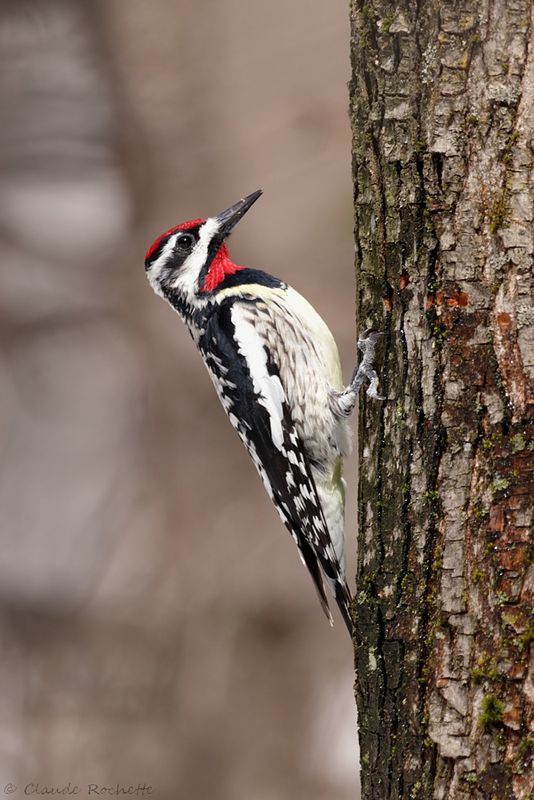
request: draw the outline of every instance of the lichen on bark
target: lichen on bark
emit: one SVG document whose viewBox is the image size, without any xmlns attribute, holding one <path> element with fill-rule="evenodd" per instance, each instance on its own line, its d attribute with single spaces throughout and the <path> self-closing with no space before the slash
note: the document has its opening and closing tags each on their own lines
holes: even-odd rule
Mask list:
<svg viewBox="0 0 534 800">
<path fill-rule="evenodd" d="M 359 711 L 363 798 L 528 798 L 534 794 L 528 737 L 532 735 L 533 663 L 528 661 L 532 630 L 528 623 L 534 580 L 529 538 L 532 523 L 534 336 L 533 258 L 534 46 L 530 4 L 525 0 L 506 2 L 393 2 L 351 2 L 352 79 L 350 83 L 359 325 L 381 326 L 385 331 L 382 392 L 391 398 L 381 406 L 362 401 L 360 415 L 359 555 L 355 606 L 357 697 Z"/>
</svg>

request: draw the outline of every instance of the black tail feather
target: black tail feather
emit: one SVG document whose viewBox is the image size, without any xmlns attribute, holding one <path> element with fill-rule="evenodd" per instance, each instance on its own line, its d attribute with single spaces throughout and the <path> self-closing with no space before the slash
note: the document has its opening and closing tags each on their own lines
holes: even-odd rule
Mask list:
<svg viewBox="0 0 534 800">
<path fill-rule="evenodd" d="M 352 598 L 350 592 L 346 583 L 337 581 L 335 587 L 335 599 L 346 626 L 349 634 L 352 638 L 354 627 L 351 615 L 351 606 Z"/>
<path fill-rule="evenodd" d="M 299 543 L 299 550 L 305 565 L 311 576 L 315 587 L 324 613 L 328 620 L 330 625 L 333 626 L 333 620 L 324 588 L 324 584 L 321 572 L 317 558 L 312 549 L 303 538 Z"/>
</svg>

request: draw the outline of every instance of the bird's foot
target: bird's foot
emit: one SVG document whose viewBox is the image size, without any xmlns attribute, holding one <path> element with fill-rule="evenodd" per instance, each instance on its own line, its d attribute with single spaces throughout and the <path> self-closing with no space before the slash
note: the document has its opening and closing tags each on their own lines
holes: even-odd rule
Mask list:
<svg viewBox="0 0 534 800">
<path fill-rule="evenodd" d="M 357 345 L 362 355 L 361 363 L 355 369 L 350 384 L 341 392 L 334 392 L 331 397 L 333 410 L 339 417 L 349 417 L 354 408 L 359 391 L 366 380 L 368 383 L 367 394 L 370 398 L 383 401 L 387 398 L 378 394 L 378 376 L 374 367 L 374 359 L 376 346 L 383 333 L 372 329 L 366 329 L 358 339 Z"/>
<path fill-rule="evenodd" d="M 378 376 L 374 367 L 374 361 L 375 351 L 377 343 L 384 334 L 373 329 L 366 329 L 358 339 L 357 345 L 363 356 L 361 363 L 355 370 L 352 377 L 350 388 L 357 394 L 366 379 L 369 383 L 367 390 L 367 395 L 372 398 L 378 400 L 385 400 L 386 398 L 378 394 Z"/>
</svg>

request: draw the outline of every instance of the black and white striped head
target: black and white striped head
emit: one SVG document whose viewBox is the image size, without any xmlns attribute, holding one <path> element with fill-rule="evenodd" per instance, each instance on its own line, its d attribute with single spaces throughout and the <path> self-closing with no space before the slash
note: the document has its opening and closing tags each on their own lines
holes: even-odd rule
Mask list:
<svg viewBox="0 0 534 800">
<path fill-rule="evenodd" d="M 257 190 L 230 207 L 217 216 L 205 219 L 197 219 L 182 223 L 161 234 L 148 249 L 145 258 L 145 269 L 148 279 L 156 293 L 168 300 L 177 295 L 189 303 L 208 297 L 227 276 L 242 268 L 234 264 L 229 257 L 225 242 L 226 238 L 263 191 Z"/>
</svg>

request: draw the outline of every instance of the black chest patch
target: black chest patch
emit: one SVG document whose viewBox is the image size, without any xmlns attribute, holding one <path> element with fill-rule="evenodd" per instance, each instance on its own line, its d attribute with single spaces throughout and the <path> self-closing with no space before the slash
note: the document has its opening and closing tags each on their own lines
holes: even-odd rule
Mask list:
<svg viewBox="0 0 534 800">
<path fill-rule="evenodd" d="M 244 269 L 239 269 L 236 273 L 228 275 L 217 286 L 217 291 L 249 284 L 253 284 L 265 286 L 271 288 L 284 288 L 285 284 L 278 279 L 260 270 L 246 268 Z"/>
</svg>

